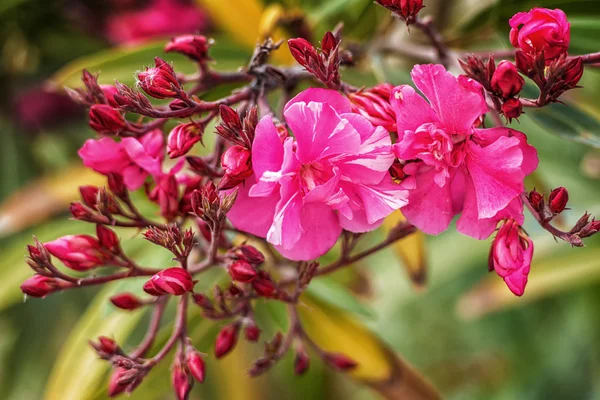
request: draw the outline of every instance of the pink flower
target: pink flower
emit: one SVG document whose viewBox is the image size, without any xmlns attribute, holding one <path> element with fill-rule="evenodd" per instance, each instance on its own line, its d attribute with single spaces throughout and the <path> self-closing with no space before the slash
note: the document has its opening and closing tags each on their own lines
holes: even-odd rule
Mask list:
<svg viewBox="0 0 600 400">
<path fill-rule="evenodd" d="M 106 34 L 111 42 L 133 44 L 158 36 L 168 36 L 207 30 L 210 23 L 207 16 L 196 6 L 177 0 L 152 0 L 148 6 L 140 10 L 119 13 L 111 16 L 107 19 Z"/>
<path fill-rule="evenodd" d="M 515 295 L 520 296 L 524 293 L 525 287 L 527 283 L 534 248 L 532 240 L 523 232 L 519 223 L 512 219 L 508 219 L 503 222 L 491 246 L 489 258 L 489 265 L 490 271 L 495 270 L 498 275 L 503 278 L 508 287 Z"/>
<path fill-rule="evenodd" d="M 127 188 L 135 190 L 142 186 L 148 174 L 156 175 L 160 174 L 162 161 L 164 154 L 164 139 L 161 130 L 153 130 L 140 138 L 124 137 L 121 142 L 117 142 L 111 138 L 105 137 L 98 139 L 90 139 L 86 141 L 78 153 L 86 166 L 92 168 L 97 172 L 106 175 L 113 173 L 122 175 Z"/>
<path fill-rule="evenodd" d="M 67 235 L 45 244 L 46 249 L 54 256 L 61 260 L 67 267 L 77 271 L 84 271 L 106 264 L 111 258 L 109 255 L 102 251 L 102 247 L 96 238 L 88 235 Z"/>
<path fill-rule="evenodd" d="M 534 8 L 527 13 L 521 12 L 516 14 L 510 19 L 509 23 L 511 27 L 510 36 L 510 40 L 513 46 L 521 49 L 527 53 L 541 53 L 543 50 L 547 65 L 553 60 L 562 54 L 567 52 L 570 41 L 570 24 L 565 13 L 559 9 L 552 10 L 544 8 Z"/>
<path fill-rule="evenodd" d="M 335 91 L 323 89 L 308 89 L 291 100 L 285 107 L 284 116 L 296 138 L 289 137 L 282 143 L 279 133 L 270 116 L 262 118 L 258 125 L 252 148 L 252 162 L 254 174 L 240 186 L 236 203 L 228 215 L 235 227 L 268 239 L 285 257 L 295 260 L 309 260 L 323 255 L 334 245 L 343 228 L 355 232 L 365 232 L 377 228 L 387 215 L 406 204 L 407 192 L 404 187 L 393 182 L 388 171 L 394 161 L 389 133 L 382 127 L 374 128 L 364 116 L 351 113 L 351 103 Z"/>
<path fill-rule="evenodd" d="M 498 219 L 510 216 L 522 222 L 522 206 L 519 196 L 524 191 L 523 183 L 524 177 L 536 169 L 538 163 L 536 150 L 527 144 L 526 137 L 523 133 L 507 128 L 478 129 L 474 126 L 488 110 L 479 84 L 463 76 L 456 78 L 439 65 L 419 65 L 412 70 L 412 77 L 419 90 L 429 99 L 430 104 L 411 87 L 406 85 L 397 87 L 392 94 L 392 105 L 396 113 L 398 130 L 398 143 L 394 145 L 394 152 L 399 158 L 408 162 L 402 171 L 409 176 L 402 182 L 410 189 L 409 204 L 403 208 L 403 212 L 410 222 L 428 234 L 438 234 L 446 229 L 454 216 L 462 212 L 456 226 L 461 233 L 480 239 L 488 237 L 494 230 Z"/>
</svg>

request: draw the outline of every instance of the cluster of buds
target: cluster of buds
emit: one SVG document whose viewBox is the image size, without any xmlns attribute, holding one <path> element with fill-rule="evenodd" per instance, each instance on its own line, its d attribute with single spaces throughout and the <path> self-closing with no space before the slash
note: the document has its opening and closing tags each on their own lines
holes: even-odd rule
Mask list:
<svg viewBox="0 0 600 400">
<path fill-rule="evenodd" d="M 258 113 L 256 107 L 251 108 L 242 118 L 237 112 L 230 107 L 222 105 L 220 111 L 222 122 L 217 128 L 217 132 L 221 137 L 234 144 L 222 154 L 221 163 L 224 171 L 224 175 L 219 185 L 220 190 L 232 189 L 245 181 L 244 180 L 253 174 L 251 149 L 254 138 L 256 126 L 258 122 Z"/>
<path fill-rule="evenodd" d="M 568 242 L 573 246 L 580 247 L 584 246 L 582 239 L 589 237 L 597 233 L 600 229 L 600 222 L 586 212 L 568 232 L 562 232 L 551 226 L 550 223 L 555 217 L 564 211 L 568 210 L 567 206 L 569 198 L 568 192 L 564 187 L 559 187 L 551 191 L 547 199 L 541 194 L 534 189 L 528 194 L 527 199 L 538 220 L 549 229 L 552 234 Z"/>
<path fill-rule="evenodd" d="M 298 63 L 328 87 L 336 90 L 340 88 L 341 82 L 339 71 L 340 60 L 339 53 L 339 42 L 332 32 L 327 31 L 321 42 L 321 48 L 317 49 L 309 42 L 305 39 L 301 38 L 289 39 L 288 44 L 291 53 Z"/>
<path fill-rule="evenodd" d="M 376 0 L 376 3 L 384 7 L 389 10 L 395 15 L 399 16 L 401 18 L 405 21 L 407 25 L 414 23 L 416 19 L 418 14 L 424 6 L 423 4 L 423 0 Z"/>
<path fill-rule="evenodd" d="M 514 63 L 506 60 L 501 61 L 497 66 L 492 55 L 485 61 L 478 57 L 472 56 L 468 56 L 466 61 L 459 60 L 460 65 L 467 76 L 481 84 L 499 106 L 502 113 L 508 121 L 518 118 L 523 112 L 523 106 L 518 97 L 524 86 L 524 80 Z"/>
<path fill-rule="evenodd" d="M 159 57 L 155 57 L 155 67 L 147 67 L 144 71 L 137 73 L 138 84 L 142 89 L 145 92 L 152 97 L 159 99 L 172 98 L 179 96 L 183 91 L 183 90 L 171 65 Z"/>
</svg>

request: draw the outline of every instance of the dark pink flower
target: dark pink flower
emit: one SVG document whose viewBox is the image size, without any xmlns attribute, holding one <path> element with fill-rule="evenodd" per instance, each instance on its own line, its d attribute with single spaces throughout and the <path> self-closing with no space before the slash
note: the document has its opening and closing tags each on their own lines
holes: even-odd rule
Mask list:
<svg viewBox="0 0 600 400">
<path fill-rule="evenodd" d="M 88 235 L 67 235 L 50 242 L 43 244 L 51 254 L 59 259 L 68 267 L 77 271 L 85 271 L 105 264 L 109 262 L 111 257 L 102 251 L 102 247 L 96 238 Z"/>
<path fill-rule="evenodd" d="M 111 138 L 105 137 L 98 139 L 90 139 L 86 141 L 78 153 L 85 165 L 104 175 L 119 174 L 123 177 L 125 184 L 130 190 L 135 190 L 142 186 L 148 174 L 156 175 L 160 174 L 162 161 L 164 154 L 164 139 L 161 130 L 153 130 L 140 138 L 124 137 L 120 143 Z"/>
<path fill-rule="evenodd" d="M 354 232 L 365 232 L 377 228 L 390 213 L 406 204 L 407 190 L 391 180 L 388 170 L 394 161 L 389 133 L 382 127 L 375 128 L 365 117 L 351 112 L 351 103 L 335 91 L 323 89 L 308 89 L 291 100 L 285 107 L 284 116 L 296 138 L 288 137 L 282 145 L 280 135 L 271 118 L 267 116 L 260 120 L 252 148 L 252 162 L 254 174 L 239 187 L 237 200 L 228 215 L 234 225 L 240 229 L 268 239 L 285 257 L 296 260 L 314 259 L 324 254 L 334 245 L 343 228 Z"/>
<path fill-rule="evenodd" d="M 498 275 L 503 278 L 508 287 L 515 295 L 520 296 L 524 293 L 525 287 L 527 283 L 534 248 L 533 243 L 529 237 L 524 233 L 519 223 L 511 218 L 503 222 L 491 246 L 489 258 L 489 264 L 490 270 L 495 270 Z"/>
<path fill-rule="evenodd" d="M 166 37 L 181 34 L 205 31 L 210 25 L 207 15 L 196 6 L 179 0 L 152 0 L 144 9 L 114 14 L 108 17 L 106 25 L 106 34 L 112 43 L 121 43 L 134 44 L 155 37 Z"/>
<path fill-rule="evenodd" d="M 537 53 L 544 52 L 547 65 L 560 55 L 567 52 L 570 44 L 570 24 L 565 13 L 559 9 L 552 10 L 544 8 L 533 8 L 531 11 L 518 13 L 511 18 L 509 22 L 511 27 L 510 36 L 510 40 L 513 46 L 521 49 L 527 53 Z"/>
<path fill-rule="evenodd" d="M 392 96 L 392 105 L 396 113 L 398 129 L 398 143 L 394 145 L 394 152 L 399 158 L 409 162 L 404 166 L 403 171 L 407 176 L 402 182 L 410 189 L 409 202 L 402 210 L 410 222 L 427 234 L 437 234 L 445 230 L 454 216 L 462 212 L 457 224 L 458 230 L 464 234 L 480 239 L 488 237 L 494 230 L 498 220 L 510 216 L 522 223 L 523 217 L 520 196 L 524 189 L 523 178 L 538 167 L 537 151 L 527 144 L 526 137 L 523 133 L 507 128 L 478 129 L 475 124 L 488 110 L 481 85 L 463 76 L 456 78 L 439 65 L 417 65 L 412 72 L 413 80 L 420 91 L 429 99 L 430 104 L 410 86 L 404 85 L 396 88 Z"/>
</svg>

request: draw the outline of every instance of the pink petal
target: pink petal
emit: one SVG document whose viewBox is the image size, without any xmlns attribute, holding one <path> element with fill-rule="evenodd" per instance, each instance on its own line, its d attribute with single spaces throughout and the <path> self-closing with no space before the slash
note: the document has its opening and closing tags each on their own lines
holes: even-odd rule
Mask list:
<svg viewBox="0 0 600 400">
<path fill-rule="evenodd" d="M 256 128 L 256 134 L 252 146 L 252 164 L 254 172 L 259 178 L 267 171 L 280 171 L 282 166 L 284 153 L 283 145 L 273 122 L 271 116 L 264 116 L 259 122 Z"/>
<path fill-rule="evenodd" d="M 288 108 L 297 103 L 321 102 L 329 105 L 339 114 L 351 112 L 351 104 L 349 100 L 338 92 L 333 90 L 318 88 L 310 88 L 301 92 L 286 104 L 284 110 L 284 114 L 286 113 Z"/>
<path fill-rule="evenodd" d="M 378 185 L 354 185 L 357 194 L 363 202 L 368 224 L 372 224 L 383 219 L 396 210 L 407 205 L 409 192 L 400 184 L 395 183 L 388 174 L 384 178 Z"/>
<path fill-rule="evenodd" d="M 487 112 L 487 107 L 481 87 L 472 80 L 459 80 L 449 72 L 441 65 L 429 65 L 416 65 L 411 73 L 413 80 L 420 91 L 424 93 L 447 133 L 462 134 L 467 134 L 471 132 L 474 123 L 479 117 Z"/>
<path fill-rule="evenodd" d="M 287 108 L 285 112 L 285 119 L 295 136 L 297 144 L 296 154 L 301 163 L 308 163 L 331 155 L 346 154 L 357 154 L 361 141 L 360 135 L 347 120 L 342 120 L 333 108 L 327 104 L 311 102 L 312 103 L 296 103 Z"/>
<path fill-rule="evenodd" d="M 117 143 L 112 139 L 107 137 L 103 137 L 97 140 L 88 139 L 78 152 L 83 161 L 84 165 L 102 174 L 106 174 L 115 172 L 120 173 L 122 169 L 129 165 L 130 161 L 121 143 Z"/>
<path fill-rule="evenodd" d="M 304 231 L 301 224 L 301 216 L 303 204 L 301 196 L 301 193 L 293 182 L 288 182 L 282 185 L 281 190 L 281 198 L 277 204 L 274 215 L 272 219 L 272 224 L 269 229 L 267 235 L 267 240 L 274 245 L 279 246 L 285 249 L 292 249 L 300 238 Z"/>
<path fill-rule="evenodd" d="M 279 246 L 275 246 L 280 253 L 285 257 L 292 260 L 310 260 L 315 259 L 323 255 L 333 247 L 340 235 L 342 230 L 336 213 L 326 206 L 318 203 L 311 203 L 303 206 L 299 218 L 302 229 L 301 234 L 297 241 L 291 247 Z"/>
<path fill-rule="evenodd" d="M 407 85 L 401 85 L 394 89 L 390 98 L 390 103 L 396 115 L 397 121 L 398 137 L 398 141 L 402 140 L 405 131 L 416 131 L 422 124 L 429 123 L 439 122 L 439 118 L 431 107 L 421 95 L 417 94 L 413 88 Z"/>
<path fill-rule="evenodd" d="M 434 181 L 434 177 L 436 173 L 435 169 L 420 164 L 419 170 L 414 177 L 416 187 L 409 191 L 408 205 L 404 206 L 401 210 L 409 222 L 425 233 L 432 235 L 436 235 L 447 229 L 447 228 L 455 214 L 453 207 L 451 188 L 450 182 L 457 171 L 451 171 L 451 179 L 442 187 L 438 186 Z"/>
<path fill-rule="evenodd" d="M 255 198 L 256 197 L 249 197 L 249 190 L 252 185 L 256 183 L 256 177 L 253 175 L 245 180 L 243 184 L 238 186 L 238 193 L 236 201 L 227 216 L 236 228 L 249 233 L 262 237 L 266 237 L 268 230 L 273 222 L 276 206 L 280 198 L 279 192 L 275 192 L 271 196 Z"/>
<path fill-rule="evenodd" d="M 482 142 L 486 146 L 493 143 L 500 137 L 506 136 L 507 137 L 516 137 L 519 141 L 519 147 L 523 154 L 523 163 L 521 166 L 522 171 L 527 176 L 537 169 L 539 162 L 536 149 L 527 143 L 527 136 L 521 132 L 510 128 L 498 127 L 499 128 L 481 129 L 476 129 L 476 135 Z"/>
<path fill-rule="evenodd" d="M 154 176 L 159 176 L 162 172 L 161 168 L 162 164 L 162 151 L 157 154 L 157 140 L 154 133 L 151 132 L 144 136 L 152 135 L 143 142 L 133 137 L 127 137 L 122 139 L 123 146 L 126 152 L 132 161 L 141 168 Z M 145 142 L 148 147 L 143 146 Z"/>
<path fill-rule="evenodd" d="M 521 169 L 523 161 L 523 154 L 520 148 L 520 141 L 516 138 L 500 137 L 492 144 L 486 147 L 481 147 L 471 141 L 467 142 L 468 153 L 465 161 L 474 186 L 476 197 L 477 214 L 480 219 L 492 217 L 507 206 L 513 199 L 522 193 L 524 175 Z"/>
</svg>

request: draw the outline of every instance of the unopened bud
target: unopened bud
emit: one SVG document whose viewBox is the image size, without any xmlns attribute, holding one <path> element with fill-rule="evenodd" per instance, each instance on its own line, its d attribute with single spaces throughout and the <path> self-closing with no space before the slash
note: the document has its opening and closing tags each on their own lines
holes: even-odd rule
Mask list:
<svg viewBox="0 0 600 400">
<path fill-rule="evenodd" d="M 519 100 L 515 98 L 512 98 L 505 101 L 501 108 L 503 115 L 509 120 L 518 118 L 523 112 L 523 108 L 522 104 Z"/>
<path fill-rule="evenodd" d="M 236 145 L 229 148 L 223 155 L 221 160 L 225 174 L 235 180 L 242 181 L 253 174 L 251 152 L 246 148 L 240 145 Z"/>
<path fill-rule="evenodd" d="M 534 189 L 529 193 L 528 198 L 529 202 L 534 209 L 535 211 L 540 212 L 543 210 L 544 206 L 544 199 L 543 195 L 538 192 Z"/>
<path fill-rule="evenodd" d="M 565 209 L 569 199 L 568 192 L 564 187 L 560 187 L 553 190 L 550 195 L 548 201 L 549 206 L 552 213 L 556 214 L 560 214 Z"/>
<path fill-rule="evenodd" d="M 396 14 L 400 16 L 408 23 L 412 23 L 415 19 L 420 10 L 423 8 L 423 0 L 376 0 L 376 3 L 386 8 Z"/>
<path fill-rule="evenodd" d="M 236 346 L 239 329 L 239 324 L 231 324 L 224 327 L 219 333 L 216 340 L 215 345 L 215 357 L 220 358 L 227 354 Z"/>
<path fill-rule="evenodd" d="M 165 47 L 165 52 L 176 52 L 187 56 L 190 58 L 199 62 L 203 62 L 209 60 L 208 51 L 212 41 L 201 35 L 184 35 L 173 38 Z"/>
<path fill-rule="evenodd" d="M 175 97 L 179 94 L 176 89 L 182 89 L 171 65 L 157 56 L 155 59 L 155 67 L 151 68 L 146 68 L 146 70 L 138 73 L 137 78 L 138 78 L 140 87 L 149 95 L 155 98 L 162 99 L 171 97 Z"/>
<path fill-rule="evenodd" d="M 113 253 L 117 253 L 120 248 L 120 242 L 119 238 L 116 233 L 112 230 L 102 225 L 98 224 L 96 227 L 96 231 L 99 243 L 104 248 Z"/>
<path fill-rule="evenodd" d="M 303 348 L 299 348 L 296 352 L 294 362 L 294 373 L 297 375 L 301 375 L 305 373 L 308 368 L 310 364 L 310 360 L 308 354 Z"/>
<path fill-rule="evenodd" d="M 347 371 L 356 368 L 357 364 L 354 360 L 343 354 L 339 353 L 327 353 L 324 357 L 325 361 L 332 366 L 337 369 L 341 371 Z"/>
<path fill-rule="evenodd" d="M 274 296 L 277 292 L 277 288 L 275 284 L 269 275 L 260 271 L 258 277 L 252 281 L 252 286 L 257 294 L 264 297 L 270 297 Z"/>
<path fill-rule="evenodd" d="M 95 208 L 97 200 L 97 196 L 99 188 L 95 186 L 88 185 L 86 186 L 80 186 L 79 188 L 82 200 L 84 204 L 93 209 Z"/>
<path fill-rule="evenodd" d="M 113 304 L 115 306 L 121 309 L 126 310 L 134 310 L 144 305 L 144 302 L 138 298 L 138 297 L 131 293 L 122 293 L 111 297 L 110 300 Z"/>
<path fill-rule="evenodd" d="M 58 281 L 54 278 L 48 277 L 41 275 L 34 275 L 22 283 L 20 287 L 21 291 L 25 294 L 29 296 L 39 298 L 43 298 L 55 291 L 58 286 Z"/>
<path fill-rule="evenodd" d="M 178 400 L 187 400 L 188 394 L 192 387 L 192 382 L 182 365 L 181 366 L 177 361 L 173 367 L 171 376 L 172 380 L 172 385 Z"/>
<path fill-rule="evenodd" d="M 192 351 L 187 354 L 187 365 L 192 375 L 198 382 L 203 383 L 205 379 L 206 371 L 205 367 L 205 363 L 203 359 L 200 354 L 196 351 Z"/>
<path fill-rule="evenodd" d="M 181 295 L 192 290 L 194 285 L 194 284 L 191 274 L 185 269 L 177 267 L 172 267 L 161 271 L 152 276 L 153 277 L 144 284 L 143 288 L 149 295 L 159 296 L 167 294 L 176 295 Z"/>
<path fill-rule="evenodd" d="M 115 110 L 112 106 L 104 104 L 95 104 L 90 108 L 89 115 L 90 121 L 89 123 L 90 127 L 99 133 L 110 134 L 116 134 L 123 130 L 127 127 L 127 123 L 119 111 Z"/>
<path fill-rule="evenodd" d="M 524 85 L 524 80 L 520 75 L 516 67 L 512 62 L 504 60 L 505 61 L 500 62 L 492 76 L 491 83 L 492 90 L 503 98 L 506 99 L 513 97 L 520 93 Z"/>
<path fill-rule="evenodd" d="M 202 140 L 202 130 L 200 125 L 193 123 L 188 123 L 184 124 L 180 124 L 173 128 L 169 134 L 167 141 L 167 152 L 170 158 L 176 158 L 184 155 L 198 142 Z"/>
<path fill-rule="evenodd" d="M 257 276 L 257 272 L 251 264 L 244 260 L 238 260 L 233 263 L 229 268 L 229 272 L 232 278 L 236 281 L 244 283 L 252 282 Z"/>
<path fill-rule="evenodd" d="M 246 340 L 255 342 L 259 339 L 261 331 L 256 324 L 252 320 L 244 329 L 244 333 Z"/>
<path fill-rule="evenodd" d="M 264 255 L 257 249 L 253 246 L 244 244 L 245 245 L 241 245 L 239 250 L 244 259 L 250 263 L 256 265 L 262 264 L 265 260 Z"/>
</svg>

